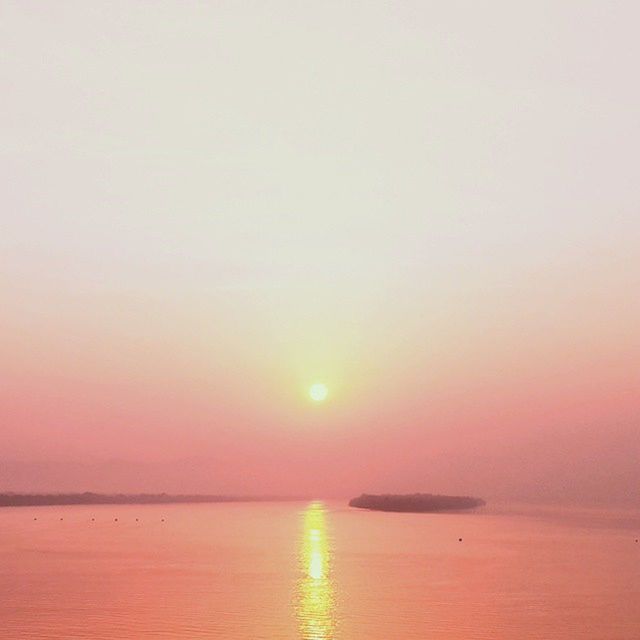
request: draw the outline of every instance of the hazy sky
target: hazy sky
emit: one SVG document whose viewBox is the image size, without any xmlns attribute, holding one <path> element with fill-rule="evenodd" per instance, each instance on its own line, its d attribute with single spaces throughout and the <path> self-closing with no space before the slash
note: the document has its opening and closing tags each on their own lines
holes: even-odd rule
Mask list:
<svg viewBox="0 0 640 640">
<path fill-rule="evenodd" d="M 2 220 L 0 231 L 0 489 L 71 489 L 346 494 L 363 490 L 468 492 L 498 498 L 640 502 L 640 90 L 638 80 L 640 6 L 635 2 L 122 2 L 2 2 L 0 26 Z M 317 380 L 329 387 L 328 401 L 314 405 L 306 391 Z"/>
</svg>

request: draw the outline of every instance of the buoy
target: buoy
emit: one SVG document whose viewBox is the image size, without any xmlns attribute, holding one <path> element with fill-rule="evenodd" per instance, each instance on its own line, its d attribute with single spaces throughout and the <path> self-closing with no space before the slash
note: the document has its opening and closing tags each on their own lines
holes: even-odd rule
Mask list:
<svg viewBox="0 0 640 640">
<path fill-rule="evenodd" d="M 459 538 L 458 541 L 461 542 L 464 540 L 461 538 Z"/>
<path fill-rule="evenodd" d="M 37 519 L 37 517 L 34 517 L 33 520 L 36 521 Z"/>
</svg>

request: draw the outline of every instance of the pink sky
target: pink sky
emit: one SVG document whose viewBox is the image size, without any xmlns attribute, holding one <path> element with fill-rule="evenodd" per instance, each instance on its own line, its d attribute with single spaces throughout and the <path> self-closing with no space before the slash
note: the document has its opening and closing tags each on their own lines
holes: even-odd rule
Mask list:
<svg viewBox="0 0 640 640">
<path fill-rule="evenodd" d="M 635 2 L 429 3 L 186 3 L 127 4 L 72 2 L 49 4 L 22 2 L 4 6 L 2 81 L 2 221 L 0 241 L 0 490 L 138 490 L 349 495 L 363 490 L 468 492 L 498 499 L 640 502 L 640 199 L 638 173 L 640 91 L 634 80 L 640 48 L 636 32 L 640 11 Z M 329 399 L 313 404 L 306 391 L 317 380 L 328 384 Z"/>
</svg>

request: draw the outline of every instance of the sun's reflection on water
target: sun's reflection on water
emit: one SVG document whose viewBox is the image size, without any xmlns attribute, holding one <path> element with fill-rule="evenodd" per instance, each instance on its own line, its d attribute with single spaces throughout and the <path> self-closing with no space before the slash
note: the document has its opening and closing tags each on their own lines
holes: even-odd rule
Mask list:
<svg viewBox="0 0 640 640">
<path fill-rule="evenodd" d="M 297 615 L 301 638 L 308 640 L 333 640 L 335 630 L 335 610 L 334 591 L 331 579 L 331 547 L 325 520 L 325 508 L 321 502 L 312 502 L 303 513 L 303 531 L 299 551 L 300 576 L 297 587 Z"/>
</svg>

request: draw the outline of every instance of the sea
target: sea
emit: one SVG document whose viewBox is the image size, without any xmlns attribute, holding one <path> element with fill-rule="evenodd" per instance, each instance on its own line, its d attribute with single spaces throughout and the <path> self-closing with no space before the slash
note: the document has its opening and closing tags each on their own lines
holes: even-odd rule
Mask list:
<svg viewBox="0 0 640 640">
<path fill-rule="evenodd" d="M 344 501 L 314 501 L 301 502 L 25 507 L 0 509 L 0 639 L 5 640 L 174 640 L 215 639 L 234 640 L 279 639 L 338 640 L 640 640 L 640 516 L 637 511 L 489 505 L 475 512 L 429 514 L 385 513 L 349 508 Z"/>
</svg>

